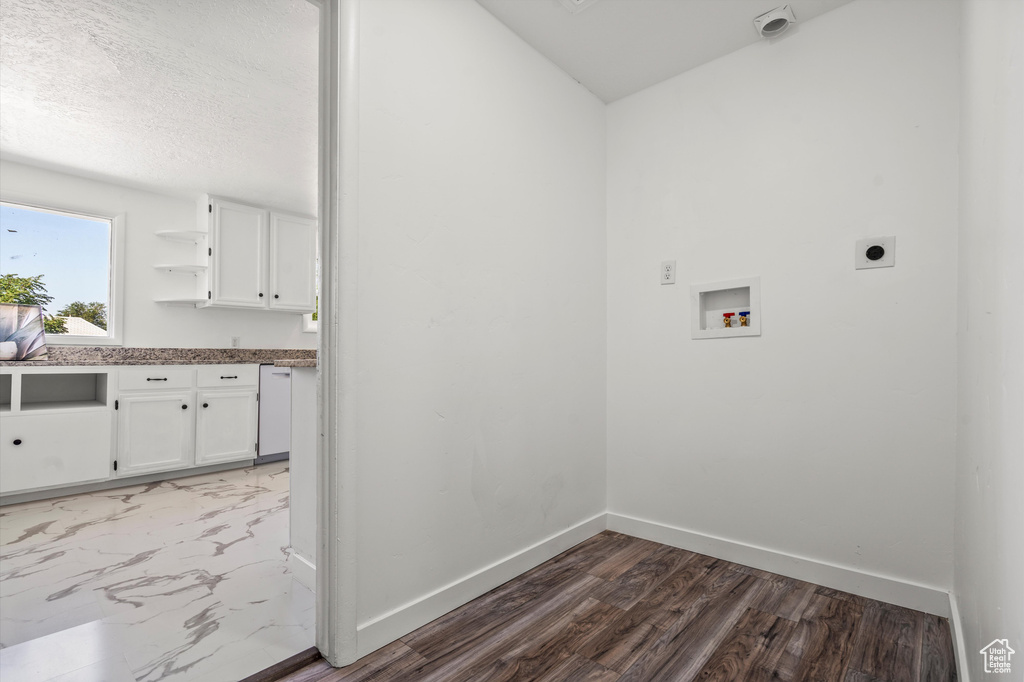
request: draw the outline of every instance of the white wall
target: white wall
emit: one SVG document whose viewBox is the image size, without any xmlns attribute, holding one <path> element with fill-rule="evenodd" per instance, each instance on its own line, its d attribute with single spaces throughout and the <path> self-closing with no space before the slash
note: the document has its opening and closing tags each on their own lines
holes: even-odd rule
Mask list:
<svg viewBox="0 0 1024 682">
<path fill-rule="evenodd" d="M 360 6 L 358 334 L 357 354 L 358 454 L 358 622 L 361 627 L 605 510 L 605 339 L 604 107 L 601 102 L 522 42 L 473 1 L 372 0 Z"/>
<path fill-rule="evenodd" d="M 159 272 L 152 267 L 158 263 L 195 262 L 194 246 L 172 242 L 156 237 L 154 233 L 161 230 L 196 230 L 197 213 L 195 201 L 166 196 L 2 160 L 0 164 L 0 182 L 4 198 L 10 197 L 54 207 L 111 215 L 123 213 L 125 217 L 125 240 L 123 326 L 123 347 L 227 348 L 231 346 L 231 336 L 239 336 L 241 348 L 314 348 L 317 335 L 302 332 L 301 315 L 285 313 L 220 309 L 196 309 L 159 305 L 152 300 L 157 297 L 192 296 L 194 289 L 188 275 Z"/>
<path fill-rule="evenodd" d="M 763 41 L 608 106 L 608 469 L 609 511 L 941 590 L 951 586 L 955 393 L 958 5 L 948 1 L 859 0 L 792 29 L 771 43 Z M 760 275 L 762 288 L 762 337 L 742 339 L 690 340 L 688 284 Z M 854 243 L 860 237 L 897 236 L 896 268 L 854 271 Z M 657 268 L 663 259 L 678 260 L 677 285 L 660 287 Z"/>
<path fill-rule="evenodd" d="M 959 245 L 958 430 L 956 482 L 955 587 L 970 674 L 976 679 L 984 678 L 979 650 L 996 638 L 1007 638 L 1018 653 L 1012 660 L 1016 680 L 1024 679 L 1024 496 L 1024 230 L 1024 109 L 1022 61 L 1024 54 L 1024 5 L 1018 0 L 967 0 L 963 2 L 960 215 Z"/>
</svg>

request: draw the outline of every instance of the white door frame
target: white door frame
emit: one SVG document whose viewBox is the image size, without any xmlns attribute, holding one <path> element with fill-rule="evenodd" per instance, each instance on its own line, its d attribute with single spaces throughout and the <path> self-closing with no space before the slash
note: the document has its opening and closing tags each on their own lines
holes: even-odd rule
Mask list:
<svg viewBox="0 0 1024 682">
<path fill-rule="evenodd" d="M 318 408 L 317 471 L 316 644 L 324 658 L 334 666 L 345 666 L 358 658 L 356 611 L 356 423 L 357 260 L 358 230 L 358 0 L 313 0 L 320 8 L 319 107 L 319 244 L 320 272 L 318 328 Z"/>
</svg>

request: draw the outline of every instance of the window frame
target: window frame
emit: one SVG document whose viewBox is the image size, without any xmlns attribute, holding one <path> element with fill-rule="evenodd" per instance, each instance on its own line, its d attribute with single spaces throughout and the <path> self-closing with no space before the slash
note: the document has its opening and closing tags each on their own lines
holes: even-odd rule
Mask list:
<svg viewBox="0 0 1024 682">
<path fill-rule="evenodd" d="M 46 346 L 121 346 L 123 342 L 123 301 L 125 212 L 114 213 L 93 207 L 43 199 L 37 196 L 3 192 L 0 196 L 0 203 L 7 204 L 34 210 L 109 221 L 111 227 L 109 245 L 109 266 L 107 316 L 107 336 L 65 335 L 50 334 L 46 336 Z"/>
</svg>

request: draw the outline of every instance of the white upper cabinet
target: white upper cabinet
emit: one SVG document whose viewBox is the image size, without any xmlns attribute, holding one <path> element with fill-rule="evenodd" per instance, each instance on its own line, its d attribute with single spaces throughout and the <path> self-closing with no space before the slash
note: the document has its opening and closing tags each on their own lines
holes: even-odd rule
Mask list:
<svg viewBox="0 0 1024 682">
<path fill-rule="evenodd" d="M 313 312 L 315 305 L 317 226 L 316 220 L 271 211 L 270 215 L 269 242 L 270 271 L 269 304 L 270 309 L 304 312 Z"/>
<path fill-rule="evenodd" d="M 269 208 L 247 205 L 217 197 L 207 196 L 200 201 L 200 228 L 206 227 L 209 237 L 207 249 L 208 267 L 206 274 L 208 281 L 206 306 L 262 309 L 309 313 L 315 310 L 315 284 L 317 225 L 316 219 L 284 213 Z"/>
<path fill-rule="evenodd" d="M 266 308 L 268 212 L 264 209 L 211 198 L 208 204 L 210 236 L 210 291 L 209 305 L 254 308 Z"/>
</svg>

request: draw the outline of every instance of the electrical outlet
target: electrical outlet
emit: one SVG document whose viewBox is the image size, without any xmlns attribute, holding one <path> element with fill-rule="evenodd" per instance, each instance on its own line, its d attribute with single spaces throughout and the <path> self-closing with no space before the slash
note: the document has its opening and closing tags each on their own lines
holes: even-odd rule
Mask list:
<svg viewBox="0 0 1024 682">
<path fill-rule="evenodd" d="M 855 250 L 855 269 L 866 269 L 888 267 L 893 267 L 895 263 L 895 236 L 889 236 L 857 240 Z"/>
<path fill-rule="evenodd" d="M 231 347 L 234 348 L 239 348 L 240 346 L 240 337 L 236 336 L 232 336 L 231 339 Z"/>
<path fill-rule="evenodd" d="M 670 284 L 674 284 L 676 280 L 676 260 L 668 260 L 661 263 L 660 278 L 660 283 L 663 285 Z"/>
</svg>

